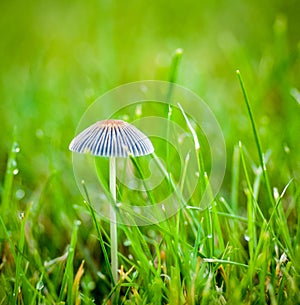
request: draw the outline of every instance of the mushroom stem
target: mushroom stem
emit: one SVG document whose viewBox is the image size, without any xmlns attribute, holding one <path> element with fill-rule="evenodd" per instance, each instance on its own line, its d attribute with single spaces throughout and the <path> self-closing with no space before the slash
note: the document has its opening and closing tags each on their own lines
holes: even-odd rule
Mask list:
<svg viewBox="0 0 300 305">
<path fill-rule="evenodd" d="M 113 199 L 113 203 L 110 207 L 110 226 L 111 248 L 111 266 L 114 282 L 117 283 L 118 279 L 118 266 L 117 245 L 117 220 L 115 208 L 116 206 L 116 158 L 114 157 L 110 157 L 110 165 L 109 163 L 110 171 L 110 191 Z"/>
</svg>

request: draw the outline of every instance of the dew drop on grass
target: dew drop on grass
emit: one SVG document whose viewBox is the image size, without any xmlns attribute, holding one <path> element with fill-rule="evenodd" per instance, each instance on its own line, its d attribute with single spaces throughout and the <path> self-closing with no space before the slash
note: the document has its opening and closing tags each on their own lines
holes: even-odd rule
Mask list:
<svg viewBox="0 0 300 305">
<path fill-rule="evenodd" d="M 245 241 L 249 242 L 250 241 L 250 237 L 248 235 L 244 235 L 244 237 Z"/>
<path fill-rule="evenodd" d="M 284 251 L 280 257 L 280 263 L 282 264 L 286 264 L 284 263 L 288 262 L 288 258 L 285 252 Z"/>
<path fill-rule="evenodd" d="M 44 287 L 44 285 L 43 281 L 38 281 L 36 285 L 36 289 L 41 291 Z"/>
<path fill-rule="evenodd" d="M 25 195 L 25 191 L 22 189 L 18 189 L 15 194 L 17 200 L 19 200 L 23 199 Z"/>
<path fill-rule="evenodd" d="M 212 235 L 210 234 L 208 235 L 207 236 L 208 239 L 212 239 Z"/>
<path fill-rule="evenodd" d="M 20 149 L 18 143 L 14 143 L 13 150 L 12 148 L 13 152 L 18 153 L 20 152 Z"/>
<path fill-rule="evenodd" d="M 131 246 L 131 244 L 132 244 L 130 240 L 128 240 L 128 239 L 124 241 L 123 244 L 125 247 Z"/>
<path fill-rule="evenodd" d="M 17 175 L 19 173 L 19 169 L 14 169 L 13 171 L 13 175 Z"/>
<path fill-rule="evenodd" d="M 290 153 L 290 148 L 286 145 L 285 144 L 284 149 L 285 153 L 288 154 Z"/>
<path fill-rule="evenodd" d="M 274 187 L 273 190 L 273 195 L 275 200 L 278 200 L 280 196 L 279 193 L 278 188 Z"/>
<path fill-rule="evenodd" d="M 125 114 L 123 115 L 122 115 L 121 119 L 125 121 L 128 121 L 130 119 L 129 115 Z"/>
<path fill-rule="evenodd" d="M 81 225 L 81 221 L 79 220 L 75 220 L 74 223 L 74 225 L 79 226 Z"/>
<path fill-rule="evenodd" d="M 142 114 L 142 105 L 140 104 L 139 103 L 136 107 L 135 111 L 135 115 L 138 117 L 140 117 Z"/>
</svg>

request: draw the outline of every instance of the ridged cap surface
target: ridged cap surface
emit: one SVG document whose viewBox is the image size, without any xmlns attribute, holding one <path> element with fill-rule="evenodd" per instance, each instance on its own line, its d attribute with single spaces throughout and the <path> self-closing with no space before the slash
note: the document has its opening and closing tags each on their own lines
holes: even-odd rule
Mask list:
<svg viewBox="0 0 300 305">
<path fill-rule="evenodd" d="M 153 146 L 149 138 L 134 126 L 121 120 L 106 120 L 102 121 L 99 121 L 89 127 L 83 131 L 73 139 L 69 146 L 69 150 L 80 153 L 89 153 L 96 156 L 111 157 L 127 157 L 131 155 L 135 157 L 151 154 L 154 150 Z"/>
</svg>

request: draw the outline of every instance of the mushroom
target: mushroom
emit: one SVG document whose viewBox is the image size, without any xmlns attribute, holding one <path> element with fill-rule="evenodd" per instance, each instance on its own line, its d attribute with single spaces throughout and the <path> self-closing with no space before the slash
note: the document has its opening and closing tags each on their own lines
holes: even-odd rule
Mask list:
<svg viewBox="0 0 300 305">
<path fill-rule="evenodd" d="M 103 120 L 95 123 L 83 131 L 72 140 L 69 146 L 69 149 L 74 152 L 83 153 L 89 153 L 95 156 L 105 157 L 109 157 L 109 182 L 110 190 L 115 207 L 116 205 L 116 158 L 125 158 L 130 156 L 134 157 L 147 155 L 153 153 L 154 149 L 152 144 L 148 137 L 134 126 L 121 120 Z M 110 211 L 110 226 L 111 248 L 111 265 L 113 277 L 116 284 L 118 278 L 118 268 L 117 245 L 117 218 L 115 208 L 111 204 Z"/>
</svg>

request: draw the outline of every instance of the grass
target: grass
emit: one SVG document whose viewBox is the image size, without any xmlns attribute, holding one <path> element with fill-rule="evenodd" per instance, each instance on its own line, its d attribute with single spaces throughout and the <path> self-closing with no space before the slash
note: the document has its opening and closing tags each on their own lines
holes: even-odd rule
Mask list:
<svg viewBox="0 0 300 305">
<path fill-rule="evenodd" d="M 36 226 L 36 212 L 31 204 L 14 225 L 6 218 L 5 209 L 1 215 L 1 227 L 4 234 L 1 285 L 1 303 L 18 304 L 50 304 L 64 302 L 68 304 L 107 304 L 113 294 L 115 304 L 202 304 L 249 303 L 292 304 L 300 302 L 299 279 L 299 269 L 297 265 L 299 241 L 290 233 L 287 213 L 282 204 L 287 193 L 294 183 L 290 181 L 280 194 L 274 190 L 274 194 L 270 193 L 271 188 L 268 176 L 267 164 L 261 148 L 255 122 L 242 80 L 238 73 L 253 129 L 260 161 L 259 166 L 250 160 L 244 145 L 240 142 L 238 148 L 234 150 L 231 192 L 237 202 L 242 175 L 245 179 L 243 189 L 246 195 L 245 216 L 237 214 L 236 205 L 231 205 L 222 197 L 213 199 L 212 205 L 204 210 L 187 204 L 177 215 L 159 224 L 140 228 L 120 226 L 122 243 L 118 254 L 121 265 L 119 280 L 114 287 L 110 285 L 111 270 L 107 254 L 110 244 L 106 226 L 90 208 L 91 219 L 85 206 L 78 206 L 74 224 L 70 223 L 69 242 L 66 246 L 65 255 L 47 263 L 39 246 L 42 241 L 39 230 Z M 12 195 L 12 185 L 11 164 L 16 162 L 16 146 L 13 142 L 7 168 L 3 192 L 4 205 Z M 97 239 L 102 250 L 98 249 L 100 265 L 93 270 L 96 263 L 89 252 L 97 246 Z M 260 193 L 267 194 L 268 213 L 261 210 Z M 84 243 L 84 235 L 94 231 L 91 218 L 97 231 L 88 237 L 88 243 Z M 198 181 L 208 181 L 204 171 Z M 297 202 L 291 201 L 291 205 L 298 209 Z M 77 241 L 80 230 L 82 235 L 79 245 Z M 195 137 L 195 131 L 191 129 L 191 136 Z M 199 150 L 199 159 L 204 159 Z M 81 223 L 90 224 L 83 227 Z M 166 179 L 172 179 L 169 174 Z M 300 236 L 297 230 L 295 236 Z M 89 245 L 93 241 L 93 246 Z"/>
<path fill-rule="evenodd" d="M 298 4 L 265 1 L 248 4 L 225 2 L 207 4 L 204 11 L 201 4 L 174 2 L 171 7 L 167 1 L 155 2 L 145 10 L 143 2 L 113 4 L 93 1 L 86 3 L 77 0 L 71 6 L 67 1 L 40 3 L 33 1 L 26 4 L 26 15 L 22 2 L 1 3 L 0 31 L 3 38 L 1 42 L 1 113 L 0 173 L 1 189 L 0 224 L 0 304 L 107 304 L 112 299 L 119 304 L 300 304 L 299 269 L 300 252 L 299 129 L 299 103 L 294 97 L 299 90 Z M 206 186 L 210 188 L 205 168 L 209 169 L 209 159 L 206 149 L 202 150 L 202 135 L 180 108 L 165 111 L 165 117 L 180 124 L 193 140 L 200 140 L 200 151 L 196 146 L 199 177 L 196 192 L 176 215 L 161 223 L 143 227 L 118 226 L 119 281 L 113 285 L 110 257 L 109 224 L 98 217 L 88 202 L 84 202 L 74 180 L 70 154 L 67 149 L 79 119 L 86 107 L 100 95 L 117 85 L 141 79 L 170 80 L 195 91 L 210 105 L 221 125 L 227 145 L 227 170 L 221 190 L 204 211 L 196 205 Z M 164 189 L 172 189 L 177 178 L 176 151 L 153 138 L 156 156 L 162 157 L 173 175 L 165 175 L 163 187 L 148 193 L 148 198 L 164 197 Z M 125 199 L 138 197 L 119 182 L 117 196 Z M 148 175 L 147 163 L 137 159 L 137 176 Z M 191 181 L 183 180 L 177 193 L 178 200 L 182 200 L 181 194 Z M 170 56 L 180 46 L 184 51 Z M 135 119 L 133 110 L 128 120 Z M 242 73 L 233 73 L 238 67 Z"/>
</svg>

